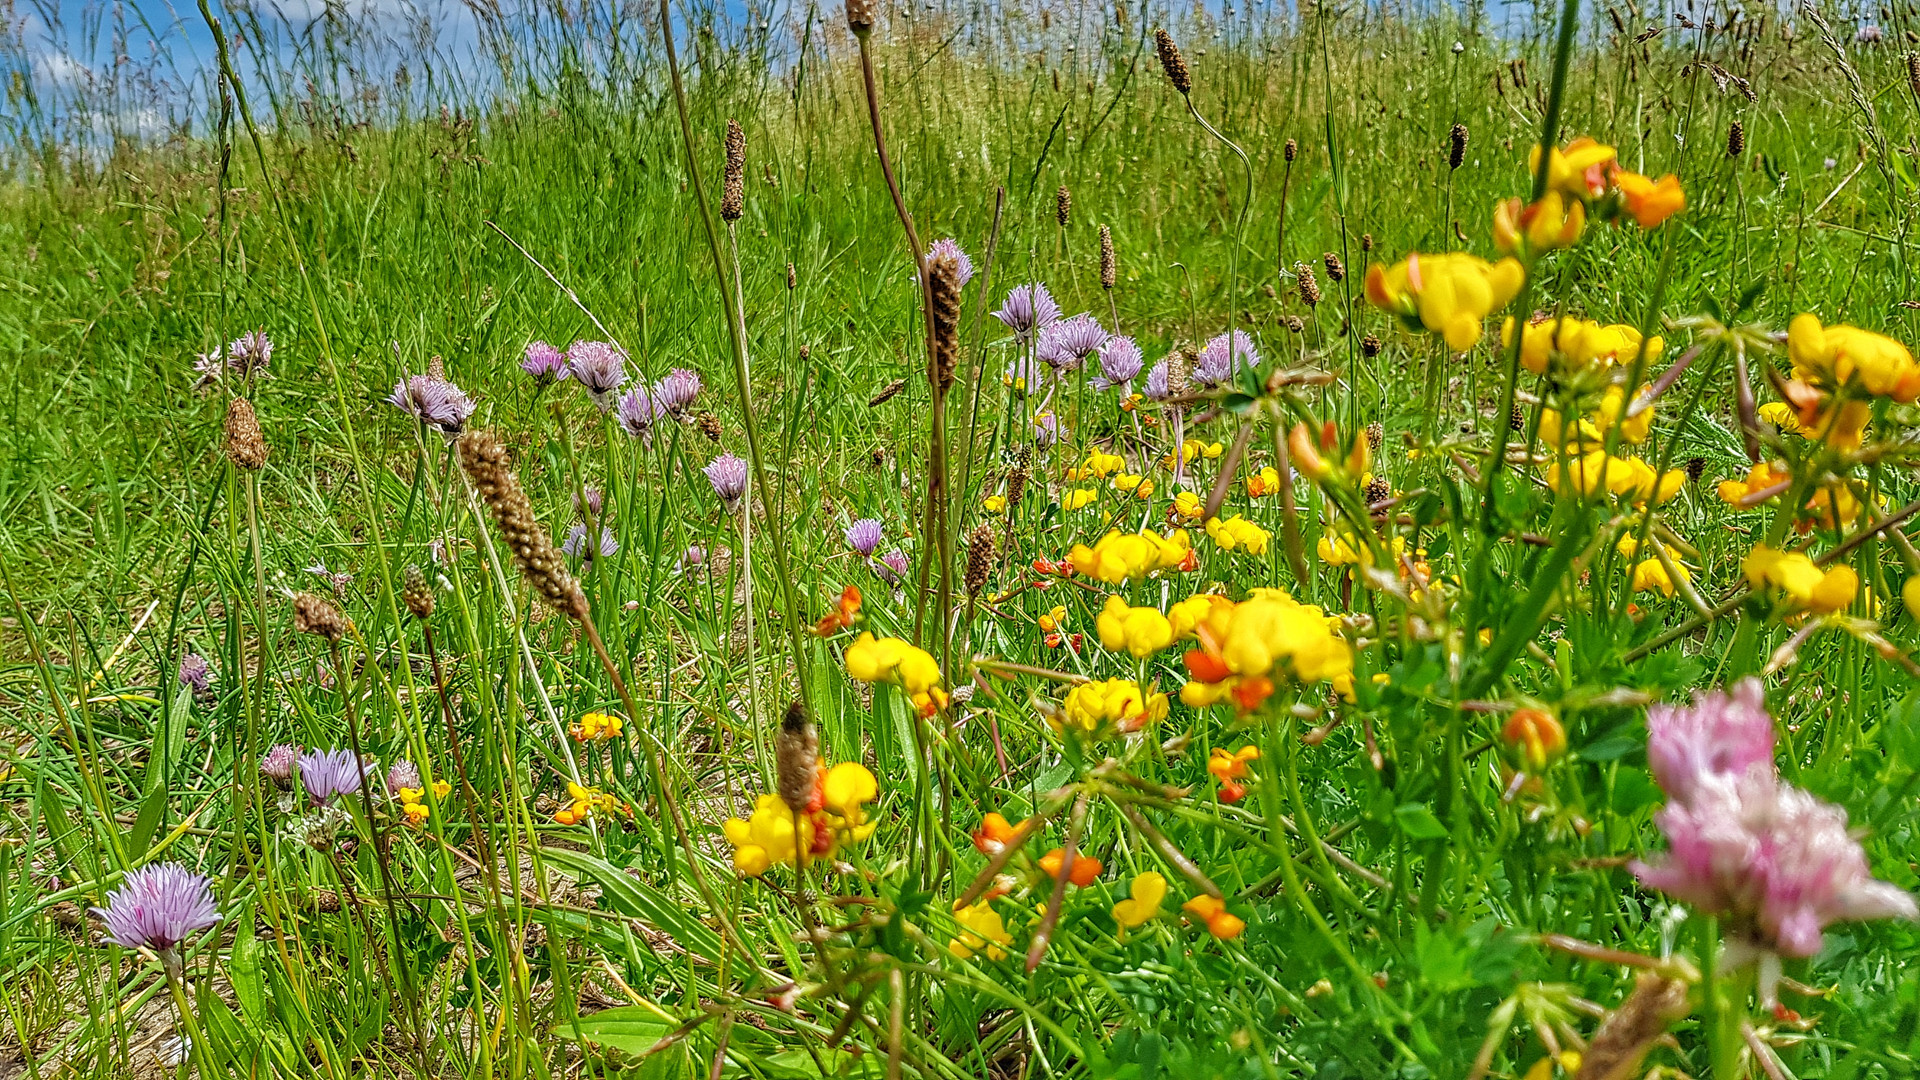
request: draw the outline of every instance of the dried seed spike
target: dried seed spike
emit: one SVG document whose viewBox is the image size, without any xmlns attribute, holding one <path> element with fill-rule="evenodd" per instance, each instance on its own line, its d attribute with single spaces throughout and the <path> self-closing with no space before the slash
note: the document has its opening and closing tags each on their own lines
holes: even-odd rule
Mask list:
<svg viewBox="0 0 1920 1080">
<path fill-rule="evenodd" d="M 1361 349 L 1364 356 L 1368 358 L 1376 357 L 1382 349 L 1382 343 L 1377 335 L 1370 333 L 1361 338 Z"/>
<path fill-rule="evenodd" d="M 711 411 L 703 411 L 696 416 L 695 421 L 698 430 L 711 441 L 717 443 L 721 440 L 723 432 L 720 420 Z"/>
<path fill-rule="evenodd" d="M 255 471 L 263 468 L 268 458 L 268 448 L 251 402 L 241 396 L 230 400 L 224 423 L 226 456 L 234 466 L 242 470 Z"/>
<path fill-rule="evenodd" d="M 932 330 L 930 348 L 930 378 L 935 386 L 943 390 L 952 385 L 957 368 L 958 332 L 960 318 L 961 290 L 958 261 L 951 253 L 944 253 L 929 262 L 928 273 Z"/>
<path fill-rule="evenodd" d="M 1509 428 L 1516 432 L 1524 432 L 1526 428 L 1526 419 L 1523 406 L 1517 401 L 1511 406 L 1508 419 Z"/>
<path fill-rule="evenodd" d="M 1344 264 L 1337 253 L 1329 251 L 1323 254 L 1323 261 L 1328 273 L 1329 279 L 1335 283 L 1342 282 L 1346 274 Z"/>
<path fill-rule="evenodd" d="M 807 812 L 815 796 L 818 777 L 818 736 L 803 703 L 796 701 L 788 706 L 775 740 L 776 789 L 783 802 L 796 814 Z"/>
<path fill-rule="evenodd" d="M 1468 130 L 1463 123 L 1454 123 L 1451 128 L 1449 134 L 1449 155 L 1448 159 L 1450 171 L 1459 169 L 1464 163 L 1468 140 Z"/>
<path fill-rule="evenodd" d="M 983 524 L 973 529 L 969 535 L 963 579 L 968 597 L 977 597 L 988 583 L 996 553 L 994 534 L 990 527 Z"/>
<path fill-rule="evenodd" d="M 1376 475 L 1365 486 L 1363 494 L 1365 502 L 1370 506 L 1377 504 L 1391 497 L 1391 489 L 1389 481 L 1385 477 Z"/>
<path fill-rule="evenodd" d="M 725 148 L 725 160 L 720 214 L 723 220 L 731 223 L 738 220 L 743 214 L 744 200 L 744 159 L 745 143 L 743 131 L 737 120 L 729 118 L 726 125 Z"/>
<path fill-rule="evenodd" d="M 795 265 L 791 261 L 787 263 L 786 276 L 787 288 L 791 291 L 797 287 L 797 275 Z"/>
<path fill-rule="evenodd" d="M 1906 55 L 1905 60 L 1910 89 L 1916 97 L 1920 97 L 1920 53 L 1910 52 Z"/>
<path fill-rule="evenodd" d="M 1113 290 L 1117 281 L 1117 259 L 1110 227 L 1106 225 L 1101 225 L 1098 232 L 1099 238 L 1099 272 L 1102 289 Z"/>
<path fill-rule="evenodd" d="M 1303 301 L 1311 307 L 1320 303 L 1323 297 L 1315 274 L 1310 263 L 1296 263 L 1299 293 Z"/>
<path fill-rule="evenodd" d="M 480 500 L 488 506 L 496 525 L 515 562 L 534 589 L 557 610 L 578 620 L 587 619 L 588 609 L 584 592 L 567 568 L 565 560 L 538 519 L 511 466 L 508 450 L 490 431 L 468 430 L 458 441 L 462 465 Z"/>
<path fill-rule="evenodd" d="M 1685 462 L 1685 471 L 1690 481 L 1697 483 L 1704 474 L 1708 463 L 1704 456 L 1692 456 Z"/>
<path fill-rule="evenodd" d="M 294 619 L 295 632 L 314 634 L 332 643 L 337 643 L 345 637 L 351 625 L 344 615 L 329 601 L 315 594 L 303 592 L 293 595 Z"/>
<path fill-rule="evenodd" d="M 1069 225 L 1072 205 L 1071 191 L 1067 185 L 1061 184 L 1056 193 L 1056 219 L 1059 226 L 1065 228 Z"/>
<path fill-rule="evenodd" d="M 1371 252 L 1374 241 L 1371 233 L 1363 233 L 1361 239 L 1361 247 L 1363 252 Z"/>
<path fill-rule="evenodd" d="M 1728 132 L 1727 147 L 1727 154 L 1729 158 L 1738 158 L 1744 153 L 1746 138 L 1743 125 L 1739 119 L 1735 118 L 1730 124 Z"/>
<path fill-rule="evenodd" d="M 435 598 L 422 570 L 415 564 L 409 564 L 404 571 L 402 597 L 406 607 L 418 619 L 424 621 L 431 617 L 435 606 Z"/>
<path fill-rule="evenodd" d="M 1366 424 L 1365 435 L 1371 453 L 1378 455 L 1384 444 L 1384 427 L 1380 421 L 1375 420 Z"/>
<path fill-rule="evenodd" d="M 890 400 L 905 388 L 905 379 L 896 379 L 871 397 L 868 402 L 869 408 L 875 408 Z"/>
<path fill-rule="evenodd" d="M 1192 87 L 1192 77 L 1187 65 L 1177 45 L 1165 29 L 1155 28 L 1154 35 L 1156 53 L 1169 80 L 1176 90 L 1183 95 L 1190 94 Z"/>
<path fill-rule="evenodd" d="M 1285 162 L 1289 164 L 1295 161 L 1298 155 L 1298 144 L 1296 140 L 1292 138 L 1287 138 L 1283 145 L 1283 157 Z"/>
<path fill-rule="evenodd" d="M 1584 1054 L 1577 1075 L 1580 1080 L 1620 1080 L 1636 1074 L 1647 1053 L 1673 1022 L 1689 1014 L 1688 983 L 1680 979 L 1671 979 L 1654 972 L 1643 972 L 1637 977 L 1635 989 L 1601 1024 Z"/>
</svg>

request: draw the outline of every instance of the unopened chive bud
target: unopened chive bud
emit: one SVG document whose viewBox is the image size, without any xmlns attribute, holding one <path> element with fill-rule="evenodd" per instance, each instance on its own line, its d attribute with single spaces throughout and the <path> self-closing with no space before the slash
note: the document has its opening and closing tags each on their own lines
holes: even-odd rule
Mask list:
<svg viewBox="0 0 1920 1080">
<path fill-rule="evenodd" d="M 435 598 L 420 566 L 411 564 L 404 570 L 402 597 L 406 607 L 418 619 L 424 621 L 431 617 L 435 606 Z"/>
<path fill-rule="evenodd" d="M 535 515 L 529 501 L 512 468 L 508 449 L 490 432 L 473 428 L 460 437 L 458 444 L 462 465 L 480 500 L 489 508 L 499 531 L 524 577 L 553 608 L 580 621 L 588 618 L 588 606 L 583 590 L 566 566 L 565 559 Z"/>
<path fill-rule="evenodd" d="M 731 222 L 737 221 L 743 215 L 744 193 L 744 159 L 745 143 L 743 130 L 736 120 L 729 118 L 726 127 L 721 216 L 724 221 Z"/>
<path fill-rule="evenodd" d="M 952 253 L 943 253 L 928 264 L 931 323 L 930 358 L 930 375 L 933 385 L 943 390 L 953 384 L 957 367 L 961 290 L 959 265 Z M 1061 187 L 1062 198 L 1066 198 L 1066 189 Z"/>
<path fill-rule="evenodd" d="M 1056 219 L 1059 226 L 1063 228 L 1069 226 L 1071 212 L 1072 200 L 1071 193 L 1067 185 L 1061 184 L 1058 189 L 1056 195 Z"/>
<path fill-rule="evenodd" d="M 1295 265 L 1301 299 L 1310 306 L 1315 306 L 1322 301 L 1322 294 L 1315 274 L 1310 264 L 1302 262 Z"/>
<path fill-rule="evenodd" d="M 1298 145 L 1296 140 L 1292 138 L 1287 138 L 1283 146 L 1283 153 L 1284 161 L 1289 164 L 1295 161 L 1298 155 Z"/>
<path fill-rule="evenodd" d="M 263 468 L 268 458 L 268 447 L 251 403 L 244 397 L 235 397 L 230 402 L 224 422 L 226 456 L 235 467 L 248 471 L 257 471 Z"/>
<path fill-rule="evenodd" d="M 1103 289 L 1110 290 L 1115 287 L 1117 280 L 1117 258 L 1109 225 L 1100 225 L 1099 230 L 1099 267 L 1100 281 Z"/>
<path fill-rule="evenodd" d="M 1463 123 L 1454 123 L 1451 128 L 1449 134 L 1449 170 L 1458 170 L 1464 163 L 1468 140 L 1468 130 Z"/>
<path fill-rule="evenodd" d="M 316 594 L 301 592 L 293 595 L 294 619 L 294 628 L 297 632 L 314 634 L 331 643 L 337 643 L 345 637 L 350 626 L 348 620 L 332 603 Z"/>
<path fill-rule="evenodd" d="M 1192 76 L 1177 45 L 1164 29 L 1156 28 L 1154 35 L 1156 51 L 1164 71 L 1176 91 L 1184 95 L 1189 94 L 1192 88 Z"/>
<path fill-rule="evenodd" d="M 1382 343 L 1377 335 L 1370 333 L 1361 338 L 1361 348 L 1364 356 L 1372 358 L 1378 355 L 1382 348 Z"/>
<path fill-rule="evenodd" d="M 796 700 L 787 708 L 775 740 L 776 787 L 781 799 L 794 814 L 807 812 L 816 791 L 818 774 L 818 743 L 817 734 L 804 705 Z"/>
<path fill-rule="evenodd" d="M 1323 254 L 1323 261 L 1330 280 L 1335 283 L 1342 282 L 1346 274 L 1344 265 L 1338 254 L 1330 251 Z"/>
<path fill-rule="evenodd" d="M 990 577 L 995 554 L 995 541 L 993 531 L 988 525 L 979 525 L 969 534 L 963 580 L 968 597 L 977 597 L 985 587 Z"/>
<path fill-rule="evenodd" d="M 1731 121 L 1728 132 L 1727 145 L 1727 155 L 1731 158 L 1738 158 L 1744 153 L 1746 138 L 1742 122 L 1737 118 Z"/>
</svg>

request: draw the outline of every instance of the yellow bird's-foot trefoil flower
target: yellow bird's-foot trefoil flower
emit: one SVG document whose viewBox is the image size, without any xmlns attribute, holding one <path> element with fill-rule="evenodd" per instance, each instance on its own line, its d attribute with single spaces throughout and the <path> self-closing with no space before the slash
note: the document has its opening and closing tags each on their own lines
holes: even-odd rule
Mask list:
<svg viewBox="0 0 1920 1080">
<path fill-rule="evenodd" d="M 1525 278 L 1520 262 L 1508 257 L 1495 264 L 1465 253 L 1421 255 L 1415 252 L 1389 268 L 1376 263 L 1368 268 L 1365 285 L 1366 298 L 1377 308 L 1398 316 L 1412 328 L 1438 333 L 1455 352 L 1465 352 L 1481 339 L 1483 320 L 1512 301 Z"/>
</svg>

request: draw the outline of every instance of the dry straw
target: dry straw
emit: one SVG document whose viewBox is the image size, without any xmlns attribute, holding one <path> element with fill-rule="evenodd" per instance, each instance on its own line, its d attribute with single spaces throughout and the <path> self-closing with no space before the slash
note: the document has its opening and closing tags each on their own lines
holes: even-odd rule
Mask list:
<svg viewBox="0 0 1920 1080">
<path fill-rule="evenodd" d="M 246 398 L 236 397 L 230 401 L 224 423 L 226 455 L 235 467 L 248 471 L 257 471 L 264 467 L 268 458 L 268 447 L 251 403 Z"/>
<path fill-rule="evenodd" d="M 460 437 L 458 444 L 462 464 L 479 498 L 486 504 L 515 562 L 529 582 L 554 608 L 582 622 L 589 616 L 585 592 L 567 569 L 565 561 L 536 517 L 530 503 L 513 470 L 507 448 L 490 432 L 472 429 Z"/>
</svg>

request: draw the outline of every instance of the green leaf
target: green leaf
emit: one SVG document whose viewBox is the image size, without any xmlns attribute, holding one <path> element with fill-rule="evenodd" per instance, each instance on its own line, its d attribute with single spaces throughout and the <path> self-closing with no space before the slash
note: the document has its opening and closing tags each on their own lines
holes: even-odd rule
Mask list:
<svg viewBox="0 0 1920 1080">
<path fill-rule="evenodd" d="M 137 862 L 148 852 L 153 836 L 166 809 L 168 789 L 163 785 L 151 790 L 144 799 L 140 810 L 131 828 L 129 836 L 129 857 Z"/>
<path fill-rule="evenodd" d="M 602 889 L 602 897 L 610 910 L 640 919 L 668 933 L 682 946 L 695 956 L 717 964 L 723 950 L 718 933 L 697 919 L 687 904 L 672 899 L 655 887 L 588 853 L 556 848 L 542 848 L 542 856 L 548 861 L 598 883 Z"/>
<path fill-rule="evenodd" d="M 571 1041 L 581 1041 L 635 1055 L 646 1053 L 657 1041 L 680 1026 L 663 1016 L 661 1010 L 646 1006 L 621 1006 L 597 1012 L 573 1022 L 562 1022 L 555 1025 L 553 1035 Z"/>
<path fill-rule="evenodd" d="M 249 1020 L 257 1027 L 268 1020 L 264 979 L 261 967 L 262 946 L 254 931 L 253 901 L 249 900 L 242 907 L 235 920 L 236 930 L 227 971 L 238 1002 Z"/>
<path fill-rule="evenodd" d="M 1430 840 L 1443 838 L 1448 835 L 1446 828 L 1424 803 L 1407 803 L 1396 808 L 1394 814 L 1397 824 L 1409 838 L 1417 840 Z"/>
<path fill-rule="evenodd" d="M 1622 766 L 1617 769 L 1610 798 L 1610 806 L 1613 812 L 1622 816 L 1629 816 L 1648 806 L 1661 802 L 1664 795 L 1645 770 L 1630 766 Z"/>
</svg>

